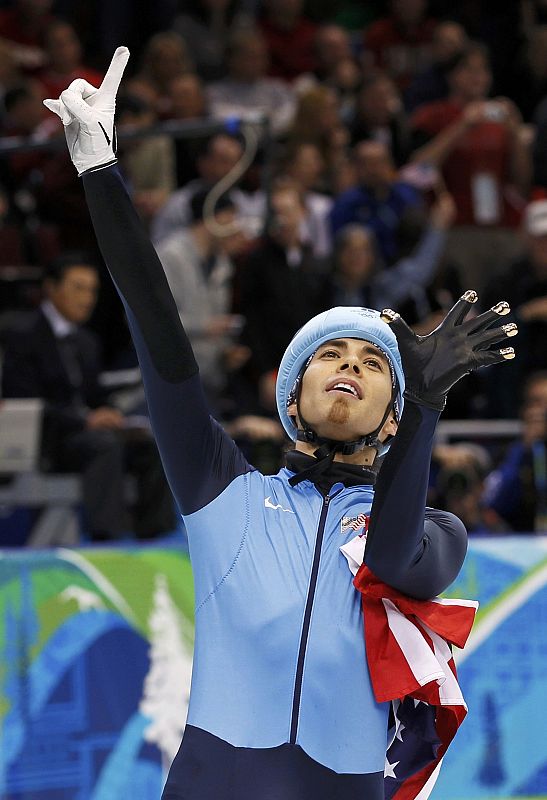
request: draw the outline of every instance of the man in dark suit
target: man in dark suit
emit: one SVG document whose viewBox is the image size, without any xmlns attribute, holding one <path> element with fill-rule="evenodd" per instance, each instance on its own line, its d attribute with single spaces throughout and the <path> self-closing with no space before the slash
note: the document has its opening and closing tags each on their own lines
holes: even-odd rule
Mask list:
<svg viewBox="0 0 547 800">
<path fill-rule="evenodd" d="M 175 523 L 173 502 L 165 479 L 155 444 L 148 430 L 131 428 L 123 414 L 108 402 L 107 393 L 99 383 L 100 351 L 97 335 L 82 326 L 89 318 L 95 306 L 99 285 L 98 270 L 84 254 L 73 253 L 61 257 L 48 268 L 44 282 L 44 299 L 38 311 L 22 316 L 7 334 L 2 379 L 3 396 L 13 398 L 38 397 L 46 402 L 42 451 L 45 468 L 55 471 L 81 471 L 86 522 L 92 539 L 112 539 L 133 527 L 138 537 L 145 538 L 174 529 Z M 131 521 L 124 503 L 124 477 L 127 472 L 135 474 L 138 482 L 138 496 Z"/>
</svg>

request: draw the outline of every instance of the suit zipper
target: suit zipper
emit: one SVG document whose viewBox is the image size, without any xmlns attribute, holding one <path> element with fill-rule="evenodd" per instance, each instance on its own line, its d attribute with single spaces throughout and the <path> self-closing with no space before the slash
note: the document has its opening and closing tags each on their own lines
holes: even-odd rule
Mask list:
<svg viewBox="0 0 547 800">
<path fill-rule="evenodd" d="M 311 621 L 311 616 L 316 588 L 325 525 L 330 501 L 335 495 L 331 496 L 327 495 L 323 498 L 323 502 L 316 537 L 312 567 L 306 603 L 299 647 L 292 706 L 290 734 L 289 740 L 290 744 L 296 744 L 301 698 L 304 664 Z"/>
</svg>

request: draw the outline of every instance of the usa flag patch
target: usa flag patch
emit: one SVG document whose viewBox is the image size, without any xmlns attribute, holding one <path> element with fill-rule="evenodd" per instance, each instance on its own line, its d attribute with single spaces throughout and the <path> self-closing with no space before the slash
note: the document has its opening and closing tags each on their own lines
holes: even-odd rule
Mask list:
<svg viewBox="0 0 547 800">
<path fill-rule="evenodd" d="M 358 516 L 352 517 L 345 516 L 341 520 L 341 534 L 345 533 L 349 531 L 352 531 L 359 535 L 365 535 L 368 530 L 370 516 L 363 514 L 359 514 Z"/>
</svg>

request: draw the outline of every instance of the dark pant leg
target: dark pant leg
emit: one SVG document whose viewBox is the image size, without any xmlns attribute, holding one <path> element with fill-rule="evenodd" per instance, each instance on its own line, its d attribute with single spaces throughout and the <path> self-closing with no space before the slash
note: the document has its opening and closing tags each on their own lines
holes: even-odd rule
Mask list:
<svg viewBox="0 0 547 800">
<path fill-rule="evenodd" d="M 134 521 L 133 527 L 138 538 L 148 538 L 175 530 L 176 522 L 175 503 L 166 479 L 156 443 L 147 432 L 129 432 L 126 439 L 125 454 L 125 463 L 127 471 L 134 475 L 137 481 L 137 497 L 133 510 Z"/>
<path fill-rule="evenodd" d="M 83 502 L 87 525 L 92 538 L 118 537 L 129 528 L 124 503 L 124 444 L 116 430 L 86 430 L 66 437 L 61 444 L 56 465 L 58 469 L 80 472 L 82 477 Z"/>
</svg>

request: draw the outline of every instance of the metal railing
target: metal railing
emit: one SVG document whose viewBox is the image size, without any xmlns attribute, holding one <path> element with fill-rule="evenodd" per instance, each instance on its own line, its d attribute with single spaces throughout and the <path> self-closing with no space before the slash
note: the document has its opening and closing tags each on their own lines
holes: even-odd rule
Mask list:
<svg viewBox="0 0 547 800">
<path fill-rule="evenodd" d="M 520 436 L 522 429 L 522 424 L 520 420 L 506 419 L 494 420 L 479 419 L 475 420 L 441 420 L 437 427 L 435 436 L 437 443 L 448 443 L 454 439 L 490 440 L 495 439 L 515 439 Z"/>
<path fill-rule="evenodd" d="M 270 137 L 269 120 L 263 115 L 250 113 L 242 117 L 236 116 L 222 119 L 204 118 L 198 118 L 184 121 L 170 120 L 159 123 L 144 128 L 117 130 L 117 136 L 118 142 L 130 141 L 162 135 L 175 139 L 190 139 L 210 136 L 220 133 L 237 134 L 249 126 L 260 132 L 261 138 L 266 146 L 269 142 Z M 57 151 L 66 147 L 65 136 L 61 133 L 53 138 L 41 138 L 30 136 L 18 136 L 0 137 L 0 156 L 35 151 Z"/>
</svg>

